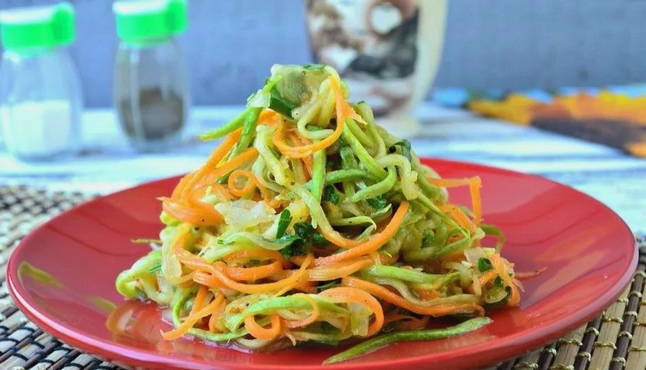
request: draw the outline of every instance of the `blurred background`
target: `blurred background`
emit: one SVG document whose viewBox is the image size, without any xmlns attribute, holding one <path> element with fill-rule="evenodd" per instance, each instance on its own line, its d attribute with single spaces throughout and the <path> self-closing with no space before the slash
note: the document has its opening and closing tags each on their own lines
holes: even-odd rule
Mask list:
<svg viewBox="0 0 646 370">
<path fill-rule="evenodd" d="M 72 0 L 76 39 L 61 49 L 69 53 L 80 78 L 79 137 L 70 139 L 76 146 L 71 157 L 55 160 L 45 153 L 35 161 L 16 160 L 8 145 L 0 146 L 0 185 L 15 185 L 92 193 L 106 193 L 154 179 L 184 173 L 199 165 L 213 148 L 213 143 L 201 143 L 195 135 L 223 124 L 239 113 L 250 94 L 262 86 L 273 64 L 331 63 L 341 71 L 356 100 L 371 92 L 373 81 L 386 96 L 385 111 L 399 109 L 405 113 L 388 122 L 388 114 L 378 117 L 377 122 L 408 137 L 418 155 L 482 163 L 549 177 L 593 195 L 620 212 L 633 228 L 646 218 L 646 200 L 642 193 L 646 180 L 646 65 L 644 61 L 646 32 L 646 0 L 578 0 L 562 1 L 508 0 L 486 1 L 460 0 L 269 0 L 187 0 L 186 23 L 168 38 L 180 47 L 154 46 L 147 57 L 149 45 L 137 46 L 117 31 L 113 1 Z M 44 109 L 36 126 L 26 126 L 32 119 L 2 119 L 4 126 L 17 129 L 13 138 L 4 135 L 5 144 L 18 138 L 25 152 L 53 143 L 67 144 L 50 122 L 54 115 Z M 148 147 L 129 114 L 131 107 L 114 107 L 113 92 L 117 89 L 135 106 L 150 98 L 155 108 L 146 132 L 167 117 L 169 140 Z M 0 76 L 0 97 L 11 107 L 12 81 L 30 77 L 36 85 L 48 86 L 45 80 L 66 69 L 64 60 L 61 68 L 49 66 L 47 72 L 26 65 L 19 73 L 3 66 Z M 127 95 L 130 82 L 135 80 L 130 73 L 146 75 L 156 90 Z M 1 0 L 0 12 L 13 8 L 60 3 L 52 0 Z M 165 76 L 174 76 L 170 100 L 153 95 L 164 89 Z M 399 131 L 411 116 L 414 129 Z M 72 76 L 56 83 L 74 85 Z M 187 85 L 179 72 L 183 60 Z M 5 47 L 5 62 L 14 63 Z M 378 111 L 379 99 L 368 102 Z M 158 4 L 183 0 L 152 0 Z M 173 94 L 187 99 L 180 104 Z M 43 74 L 34 78 L 32 70 Z M 34 113 L 31 107 L 21 113 Z M 155 68 L 145 66 L 152 60 Z"/>
<path fill-rule="evenodd" d="M 566 86 L 595 86 L 646 81 L 646 64 L 644 58 L 646 0 L 578 0 L 564 1 L 506 0 L 487 1 L 449 0 L 444 46 L 435 87 L 502 88 L 506 89 L 551 88 Z M 312 61 L 305 22 L 305 0 L 274 0 L 270 1 L 238 0 L 233 1 L 189 0 L 189 25 L 186 32 L 178 36 L 189 70 L 191 97 L 195 105 L 238 104 L 261 85 L 273 63 L 306 63 Z M 82 80 L 86 106 L 105 107 L 112 105 L 112 80 L 117 39 L 111 1 L 107 0 L 71 0 L 76 9 L 77 39 L 70 49 Z M 32 5 L 52 4 L 58 2 L 47 0 L 1 0 L 0 9 Z"/>
</svg>

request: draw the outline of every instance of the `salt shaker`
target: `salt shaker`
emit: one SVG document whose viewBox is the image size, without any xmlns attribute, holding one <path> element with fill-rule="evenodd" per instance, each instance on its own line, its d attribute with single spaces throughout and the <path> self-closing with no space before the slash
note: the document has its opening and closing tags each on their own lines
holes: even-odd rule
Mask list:
<svg viewBox="0 0 646 370">
<path fill-rule="evenodd" d="M 75 67 L 65 47 L 73 42 L 75 37 L 75 16 L 74 9 L 70 3 L 64 2 L 53 6 L 17 8 L 0 12 L 0 32 L 4 49 L 0 71 L 0 119 L 2 123 L 3 138 L 8 152 L 18 159 L 32 161 L 57 159 L 74 153 L 79 149 L 80 112 L 82 107 L 82 97 L 80 81 Z"/>
<path fill-rule="evenodd" d="M 179 140 L 186 122 L 189 103 L 184 65 L 181 51 L 174 37 L 186 29 L 187 21 L 187 5 L 185 0 L 143 0 L 127 1 L 119 0 L 112 5 L 115 14 L 117 33 L 120 40 L 116 57 L 114 80 L 114 105 L 122 128 L 131 144 L 138 150 L 143 152 L 164 150 Z"/>
</svg>

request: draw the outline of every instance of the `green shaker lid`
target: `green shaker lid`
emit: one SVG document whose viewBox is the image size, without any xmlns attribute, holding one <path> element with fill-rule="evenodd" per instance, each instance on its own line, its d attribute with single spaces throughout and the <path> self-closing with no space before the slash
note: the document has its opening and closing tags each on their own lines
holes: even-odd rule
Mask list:
<svg viewBox="0 0 646 370">
<path fill-rule="evenodd" d="M 179 33 L 185 30 L 187 25 L 187 5 L 186 0 L 118 0 L 113 5 L 113 10 L 115 14 L 117 33 L 122 40 L 130 42 L 139 42 L 152 39 L 165 38 Z"/>
<path fill-rule="evenodd" d="M 63 2 L 52 6 L 16 8 L 0 12 L 0 32 L 4 49 L 21 52 L 37 48 L 46 48 L 70 44 L 75 40 L 75 14 L 73 6 L 67 2 Z"/>
</svg>

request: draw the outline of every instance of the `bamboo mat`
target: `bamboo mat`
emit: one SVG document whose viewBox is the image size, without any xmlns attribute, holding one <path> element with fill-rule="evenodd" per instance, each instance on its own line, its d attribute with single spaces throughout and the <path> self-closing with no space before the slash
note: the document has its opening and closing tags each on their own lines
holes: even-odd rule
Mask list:
<svg viewBox="0 0 646 370">
<path fill-rule="evenodd" d="M 16 308 L 8 294 L 5 282 L 5 265 L 12 250 L 23 236 L 38 225 L 64 210 L 91 198 L 81 193 L 57 192 L 48 192 L 27 187 L 0 186 L 0 369 L 121 369 L 121 367 L 71 347 L 49 335 L 32 323 Z M 601 369 L 620 369 L 641 370 L 646 369 L 646 241 L 643 237 L 637 238 L 640 248 L 639 267 L 631 283 L 617 301 L 605 310 L 602 315 L 553 343 L 491 368 L 501 370 L 524 369 L 560 370 Z"/>
</svg>

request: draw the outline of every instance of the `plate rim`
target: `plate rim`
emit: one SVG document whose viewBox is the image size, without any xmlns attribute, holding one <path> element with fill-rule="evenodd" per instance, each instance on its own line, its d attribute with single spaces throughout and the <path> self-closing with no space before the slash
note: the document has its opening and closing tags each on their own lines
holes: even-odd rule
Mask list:
<svg viewBox="0 0 646 370">
<path fill-rule="evenodd" d="M 610 289 L 604 292 L 591 304 L 581 309 L 578 313 L 559 320 L 552 319 L 537 328 L 520 331 L 512 335 L 497 339 L 495 343 L 488 341 L 474 344 L 444 352 L 436 352 L 418 356 L 359 363 L 342 363 L 334 365 L 289 365 L 289 369 L 316 369 L 329 368 L 354 370 L 361 369 L 411 365 L 434 361 L 443 361 L 468 355 L 472 358 L 476 353 L 482 365 L 506 359 L 548 342 L 572 330 L 595 317 L 617 299 L 630 281 L 636 269 L 639 255 L 633 232 L 617 213 L 599 200 L 568 185 L 541 176 L 478 163 L 431 157 L 420 156 L 419 160 L 473 168 L 483 168 L 494 172 L 526 177 L 564 187 L 585 197 L 601 206 L 619 221 L 622 229 L 633 238 L 633 245 L 630 265 Z M 102 339 L 93 335 L 81 333 L 63 324 L 58 323 L 55 318 L 49 317 L 31 304 L 26 296 L 17 276 L 17 257 L 35 235 L 54 221 L 83 207 L 87 207 L 106 198 L 166 181 L 173 181 L 181 176 L 171 176 L 146 182 L 88 200 L 60 213 L 31 231 L 20 242 L 12 252 L 7 263 L 6 276 L 8 291 L 17 307 L 33 322 L 54 337 L 82 350 L 98 355 L 117 363 L 122 362 L 139 366 L 172 366 L 180 368 L 213 368 L 214 366 L 235 369 L 284 369 L 286 366 L 263 364 L 239 364 L 214 360 L 184 360 Z M 474 361 L 462 358 L 462 362 L 473 365 Z"/>
</svg>

